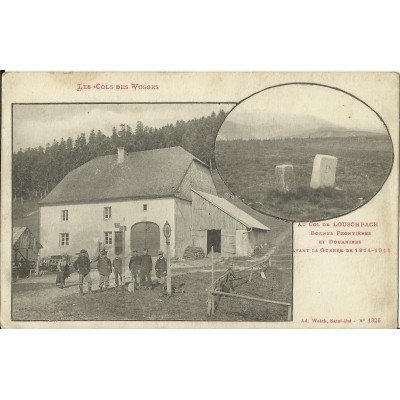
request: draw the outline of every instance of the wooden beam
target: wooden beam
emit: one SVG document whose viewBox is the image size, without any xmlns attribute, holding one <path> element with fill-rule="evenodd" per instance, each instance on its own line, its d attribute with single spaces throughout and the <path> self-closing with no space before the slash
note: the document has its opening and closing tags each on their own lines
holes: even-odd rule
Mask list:
<svg viewBox="0 0 400 400">
<path fill-rule="evenodd" d="M 243 299 L 258 301 L 263 302 L 274 304 L 283 305 L 291 308 L 291 304 L 289 303 L 271 300 L 254 297 L 241 295 L 232 293 L 220 292 L 221 291 L 210 290 L 211 293 L 230 297 L 242 298 Z"/>
</svg>

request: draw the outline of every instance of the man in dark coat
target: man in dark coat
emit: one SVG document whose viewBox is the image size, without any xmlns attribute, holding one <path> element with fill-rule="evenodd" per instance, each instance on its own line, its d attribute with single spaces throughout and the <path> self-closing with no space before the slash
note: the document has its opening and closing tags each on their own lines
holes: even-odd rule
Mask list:
<svg viewBox="0 0 400 400">
<path fill-rule="evenodd" d="M 144 251 L 142 256 L 141 257 L 141 281 L 147 285 L 151 285 L 151 281 L 152 263 L 152 259 L 150 255 L 148 253 L 148 248 L 144 248 Z"/>
<path fill-rule="evenodd" d="M 164 256 L 162 251 L 161 250 L 158 252 L 159 256 L 156 262 L 155 267 L 156 275 L 158 279 L 159 284 L 163 287 L 161 289 L 163 293 L 166 292 L 166 287 L 167 267 L 167 262 Z"/>
<path fill-rule="evenodd" d="M 106 290 L 109 286 L 109 275 L 111 274 L 112 270 L 111 260 L 107 257 L 107 251 L 103 250 L 97 263 L 97 268 L 99 272 L 99 287 L 100 291 Z"/>
<path fill-rule="evenodd" d="M 82 296 L 83 294 L 83 284 L 84 280 L 87 282 L 88 286 L 88 291 L 91 292 L 92 288 L 92 280 L 90 274 L 90 260 L 87 251 L 83 249 L 83 250 L 80 251 L 79 256 L 75 262 L 74 261 L 74 266 L 75 270 L 78 270 L 79 274 L 79 289 Z"/>
<path fill-rule="evenodd" d="M 132 252 L 132 256 L 129 262 L 129 268 L 131 272 L 132 278 L 132 282 L 136 282 L 134 283 L 136 284 L 140 283 L 141 275 L 140 276 L 141 262 L 141 258 L 138 254 L 138 253 L 137 249 Z"/>
<path fill-rule="evenodd" d="M 115 283 L 118 287 L 119 285 L 119 281 L 120 279 L 122 285 L 122 258 L 117 254 L 113 261 L 113 267 L 114 271 Z"/>
</svg>

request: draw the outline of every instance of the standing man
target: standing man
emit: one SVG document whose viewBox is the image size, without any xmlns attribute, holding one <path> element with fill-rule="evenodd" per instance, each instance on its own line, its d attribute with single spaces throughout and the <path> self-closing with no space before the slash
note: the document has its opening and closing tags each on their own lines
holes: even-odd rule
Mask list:
<svg viewBox="0 0 400 400">
<path fill-rule="evenodd" d="M 65 272 L 66 266 L 67 264 L 65 255 L 62 255 L 62 258 L 58 261 L 57 266 L 57 271 L 56 286 L 62 289 L 65 285 Z"/>
<path fill-rule="evenodd" d="M 159 256 L 155 265 L 156 274 L 159 283 L 162 287 L 161 286 L 161 291 L 162 293 L 166 293 L 167 287 L 166 288 L 167 267 L 167 262 L 164 256 L 162 251 L 161 250 L 158 252 Z"/>
<path fill-rule="evenodd" d="M 148 253 L 148 248 L 144 248 L 144 251 L 142 256 L 141 257 L 141 278 L 142 284 L 144 281 L 146 285 L 149 286 L 151 285 L 151 281 L 152 263 L 152 259 L 150 255 Z"/>
<path fill-rule="evenodd" d="M 120 280 L 122 285 L 122 258 L 117 254 L 113 261 L 113 265 L 115 281 L 116 286 L 119 286 L 119 278 Z"/>
<path fill-rule="evenodd" d="M 67 261 L 68 257 L 66 254 L 63 254 L 61 259 L 59 261 L 57 267 L 57 275 L 56 284 L 59 288 L 63 289 L 65 285 L 65 281 L 70 275 L 68 260 Z"/>
<path fill-rule="evenodd" d="M 130 268 L 132 278 L 132 282 L 134 282 L 137 286 L 140 282 L 141 278 L 140 268 L 141 270 L 141 258 L 138 254 L 138 250 L 133 250 L 131 260 L 130 258 L 129 265 L 129 270 Z"/>
<path fill-rule="evenodd" d="M 99 288 L 101 292 L 103 291 L 103 287 L 104 287 L 104 291 L 105 289 L 106 291 L 109 286 L 109 275 L 111 274 L 112 270 L 111 260 L 107 257 L 107 252 L 108 251 L 104 250 L 101 253 L 100 258 L 97 263 L 97 268 L 99 272 Z"/>
<path fill-rule="evenodd" d="M 88 286 L 88 292 L 91 292 L 92 288 L 92 280 L 90 274 L 90 260 L 88 254 L 86 250 L 82 249 L 79 254 L 79 256 L 75 262 L 74 261 L 74 266 L 75 270 L 78 270 L 79 274 L 79 286 L 80 294 L 83 295 L 83 284 L 84 280 L 87 282 Z"/>
</svg>

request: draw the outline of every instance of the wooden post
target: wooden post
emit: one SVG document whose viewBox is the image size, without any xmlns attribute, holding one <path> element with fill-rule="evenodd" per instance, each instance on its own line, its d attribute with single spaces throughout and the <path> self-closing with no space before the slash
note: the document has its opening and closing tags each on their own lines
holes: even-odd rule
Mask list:
<svg viewBox="0 0 400 400">
<path fill-rule="evenodd" d="M 122 287 L 124 290 L 125 286 L 125 228 L 126 230 L 125 221 L 125 217 L 123 218 L 122 241 Z"/>
<path fill-rule="evenodd" d="M 163 232 L 166 239 L 167 253 L 167 294 L 171 295 L 172 293 L 172 275 L 171 270 L 170 249 L 170 245 L 171 227 L 168 222 L 167 220 L 163 228 Z"/>
<path fill-rule="evenodd" d="M 211 264 L 212 282 L 212 291 L 214 288 L 214 254 L 213 245 L 211 248 Z M 211 314 L 212 316 L 215 312 L 215 297 L 212 293 L 211 295 Z"/>
<path fill-rule="evenodd" d="M 40 268 L 40 258 L 39 253 L 37 257 L 37 262 L 35 275 L 38 276 L 39 276 L 40 272 L 39 270 Z"/>
<path fill-rule="evenodd" d="M 292 305 L 288 306 L 288 321 L 291 321 L 292 317 L 292 306 L 290 306 Z"/>
<path fill-rule="evenodd" d="M 211 248 L 211 270 L 212 282 L 212 286 L 214 282 L 214 268 L 213 251 L 213 245 Z M 212 289 L 214 289 L 213 286 Z"/>
<path fill-rule="evenodd" d="M 170 242 L 168 238 L 167 241 L 167 292 L 169 295 L 172 294 L 172 286 L 171 271 L 170 252 Z"/>
<path fill-rule="evenodd" d="M 207 315 L 210 316 L 212 315 L 212 299 L 213 297 L 211 293 L 209 292 L 208 291 L 207 307 Z"/>
<path fill-rule="evenodd" d="M 250 283 L 252 279 L 253 269 L 254 268 L 251 268 L 250 277 L 249 275 L 248 283 Z"/>
</svg>

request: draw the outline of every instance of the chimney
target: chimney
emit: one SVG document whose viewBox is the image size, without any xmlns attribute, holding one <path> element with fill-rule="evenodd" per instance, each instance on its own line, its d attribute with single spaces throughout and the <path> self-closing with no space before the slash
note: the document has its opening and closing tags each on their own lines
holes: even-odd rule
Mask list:
<svg viewBox="0 0 400 400">
<path fill-rule="evenodd" d="M 118 163 L 120 164 L 124 162 L 125 161 L 126 153 L 125 148 L 123 147 L 119 147 L 117 148 L 118 152 Z"/>
</svg>

